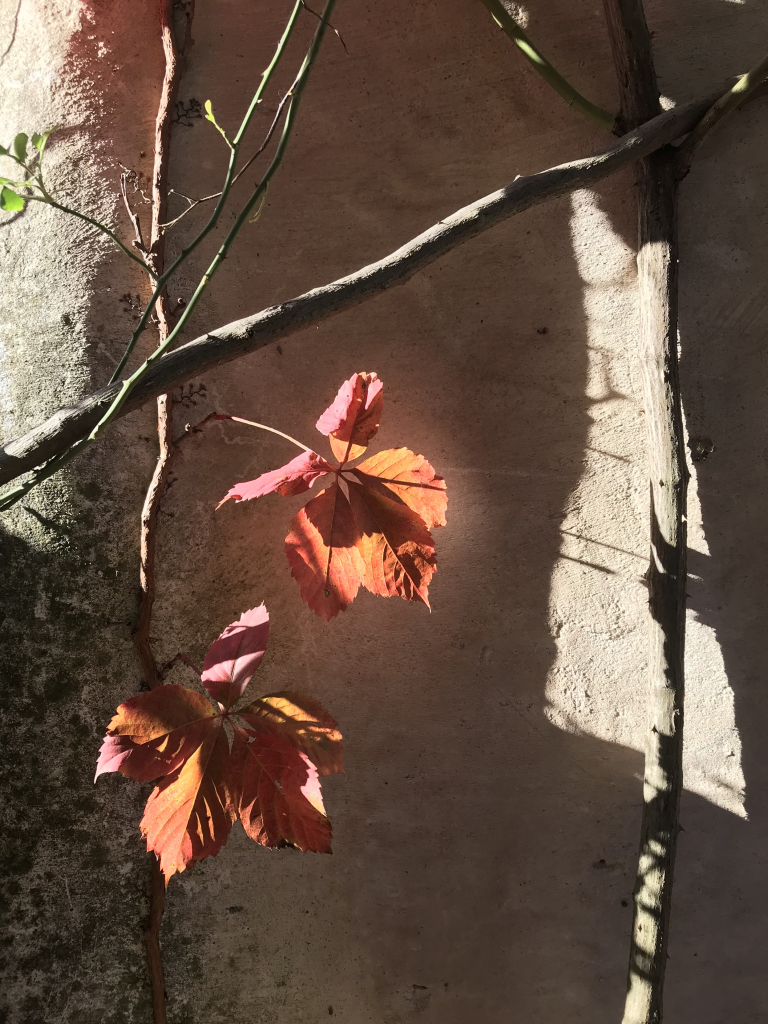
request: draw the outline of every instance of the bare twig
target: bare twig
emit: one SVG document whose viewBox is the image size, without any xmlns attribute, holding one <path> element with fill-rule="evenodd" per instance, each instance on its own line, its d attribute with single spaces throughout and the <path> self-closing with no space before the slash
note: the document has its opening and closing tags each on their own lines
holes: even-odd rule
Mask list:
<svg viewBox="0 0 768 1024">
<path fill-rule="evenodd" d="M 614 115 L 593 104 L 583 96 L 568 82 L 560 74 L 548 61 L 529 38 L 501 0 L 481 0 L 499 26 L 546 82 L 562 97 L 567 101 L 569 106 L 609 131 L 613 131 L 615 124 Z"/>
<path fill-rule="evenodd" d="M 286 104 L 291 98 L 298 80 L 298 75 L 288 92 L 281 99 L 269 128 L 263 141 L 259 147 L 232 179 L 232 187 L 236 184 L 238 180 L 264 151 L 271 140 L 278 125 L 281 116 Z M 166 230 L 176 224 L 193 209 L 202 204 L 220 198 L 222 193 L 218 192 L 198 199 L 194 199 L 170 188 L 169 192 L 179 195 L 190 205 L 184 211 L 171 221 L 161 225 L 162 230 Z"/>
<path fill-rule="evenodd" d="M 302 1 L 302 5 L 305 10 L 326 25 L 337 37 L 347 55 L 349 55 L 349 52 L 345 42 L 338 29 L 337 29 L 319 13 L 313 9 L 303 0 Z"/>
<path fill-rule="evenodd" d="M 184 432 L 173 440 L 174 447 L 177 447 L 194 434 L 202 432 L 204 427 L 211 422 L 215 422 L 221 418 L 216 412 L 211 412 L 195 425 L 187 423 L 184 428 Z"/>
<path fill-rule="evenodd" d="M 386 257 L 348 276 L 208 333 L 161 357 L 144 376 L 119 412 L 122 416 L 162 393 L 220 365 L 254 351 L 363 302 L 396 285 L 401 284 L 457 246 L 526 209 L 605 178 L 618 169 L 645 156 L 691 130 L 722 89 L 711 95 L 660 115 L 596 155 L 524 177 L 445 218 Z M 33 477 L 37 481 L 55 472 L 75 441 L 87 436 L 120 391 L 121 383 L 116 381 L 71 407 L 61 409 L 44 422 L 0 449 L 0 484 L 7 483 L 43 464 Z M 28 488 L 24 483 L 0 496 L 0 510 L 11 506 Z"/>
<path fill-rule="evenodd" d="M 689 172 L 691 163 L 696 150 L 708 134 L 720 124 L 722 120 L 738 109 L 741 105 L 768 77 L 768 54 L 753 69 L 741 76 L 733 86 L 717 100 L 690 134 L 678 148 L 678 172 L 681 179 Z"/>
<path fill-rule="evenodd" d="M 688 474 L 686 465 L 677 351 L 678 263 L 676 220 L 676 151 L 668 145 L 638 163 L 638 287 L 640 310 L 640 351 L 649 467 L 651 552 L 646 578 L 649 594 L 648 708 L 640 849 L 634 893 L 633 924 L 623 1024 L 661 1024 L 682 774 L 686 584 L 686 498 Z M 659 111 L 659 97 L 642 0 L 605 0 L 609 29 L 620 84 L 622 116 L 631 126 Z"/>
<path fill-rule="evenodd" d="M 155 282 L 155 289 L 112 376 L 110 384 L 118 379 L 148 322 L 156 303 L 165 289 L 166 283 L 176 271 L 189 257 L 217 225 L 231 188 L 241 145 L 263 94 L 276 68 L 281 60 L 302 9 L 301 0 L 297 0 L 272 59 L 266 70 L 262 74 L 260 82 L 245 114 L 234 140 L 230 144 L 230 157 L 222 191 L 214 210 L 205 225 L 191 241 L 181 251 L 172 263 Z M 98 428 L 105 425 L 125 400 L 129 391 L 135 386 L 136 379 L 145 372 L 145 366 L 122 382 L 120 391 L 113 406 L 108 410 Z M 163 346 L 169 345 L 183 327 L 184 316 L 164 341 Z M 158 355 L 157 351 L 148 362 Z M 210 275 L 204 275 L 205 281 Z M 89 440 L 95 440 L 95 434 Z"/>
<path fill-rule="evenodd" d="M 141 226 L 139 218 L 131 206 L 127 193 L 127 182 L 130 175 L 129 171 L 123 170 L 120 180 L 120 188 L 126 210 L 129 218 L 134 229 L 134 244 L 141 253 L 145 260 L 147 259 L 147 250 L 143 238 Z"/>
</svg>

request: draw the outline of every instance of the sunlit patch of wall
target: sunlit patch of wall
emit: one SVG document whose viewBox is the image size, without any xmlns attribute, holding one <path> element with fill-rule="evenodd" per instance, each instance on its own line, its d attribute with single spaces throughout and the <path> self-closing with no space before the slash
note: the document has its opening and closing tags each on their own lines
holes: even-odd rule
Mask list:
<svg viewBox="0 0 768 1024">
<path fill-rule="evenodd" d="M 551 581 L 550 621 L 558 652 L 548 682 L 546 714 L 551 722 L 566 731 L 593 736 L 637 750 L 643 749 L 646 696 L 645 662 L 647 593 L 643 578 L 647 556 L 647 489 L 645 473 L 645 432 L 637 346 L 638 329 L 634 253 L 626 231 L 616 231 L 615 198 L 581 190 L 572 196 L 571 234 L 575 257 L 584 286 L 583 301 L 590 355 L 587 388 L 591 422 L 581 478 L 563 511 L 561 556 Z M 685 770 L 685 787 L 724 809 L 743 816 L 743 780 L 733 698 L 715 632 L 688 611 Z M 708 555 L 693 476 L 688 526 L 692 550 Z"/>
</svg>

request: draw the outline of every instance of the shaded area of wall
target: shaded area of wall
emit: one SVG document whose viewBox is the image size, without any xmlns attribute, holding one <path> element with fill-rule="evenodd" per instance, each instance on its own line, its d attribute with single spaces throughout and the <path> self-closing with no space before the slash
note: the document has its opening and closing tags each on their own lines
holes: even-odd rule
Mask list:
<svg viewBox="0 0 768 1024">
<path fill-rule="evenodd" d="M 766 620 L 768 560 L 764 524 L 768 485 L 768 436 L 764 400 L 768 386 L 768 306 L 765 281 L 768 170 L 762 145 L 768 125 L 768 111 L 763 101 L 739 115 L 705 146 L 682 192 L 683 299 L 680 326 L 684 357 L 683 381 L 688 430 L 693 439 L 709 438 L 716 449 L 695 467 L 708 555 L 690 553 L 691 605 L 695 616 L 715 632 L 734 699 L 744 776 L 747 822 L 713 813 L 710 806 L 698 807 L 685 797 L 671 963 L 681 962 L 683 969 L 670 972 L 669 1007 L 672 1022 L 689 1020 L 691 1000 L 702 1001 L 704 1021 L 760 1021 L 766 1017 L 766 997 L 758 980 L 764 972 L 755 954 L 766 942 L 766 851 L 768 847 L 768 777 L 764 738 L 768 717 L 765 688 Z M 726 943 L 700 937 L 728 936 Z M 768 17 L 762 12 L 762 31 L 768 30 Z"/>
</svg>

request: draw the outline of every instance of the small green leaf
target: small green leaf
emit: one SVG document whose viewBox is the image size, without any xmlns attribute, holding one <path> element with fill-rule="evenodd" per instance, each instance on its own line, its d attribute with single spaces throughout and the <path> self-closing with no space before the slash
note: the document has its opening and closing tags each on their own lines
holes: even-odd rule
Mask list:
<svg viewBox="0 0 768 1024">
<path fill-rule="evenodd" d="M 14 187 L 19 188 L 23 187 L 23 183 L 4 177 L 0 176 L 0 185 L 9 185 Z"/>
<path fill-rule="evenodd" d="M 5 156 L 9 155 L 9 151 L 6 147 L 0 146 L 0 156 Z"/>
<path fill-rule="evenodd" d="M 232 148 L 232 144 L 228 138 L 225 132 L 217 122 L 214 115 L 211 100 L 206 100 L 204 105 L 205 113 L 205 118 L 213 124 L 222 136 L 229 147 Z"/>
<path fill-rule="evenodd" d="M 52 134 L 58 130 L 58 126 L 54 126 L 54 127 L 46 131 L 41 135 L 33 135 L 32 139 L 33 143 L 38 150 L 42 159 L 42 157 L 49 138 Z"/>
<path fill-rule="evenodd" d="M 17 161 L 23 164 L 26 159 L 26 151 L 28 142 L 28 138 L 27 134 L 22 132 L 15 137 L 13 144 L 13 148 Z"/>
<path fill-rule="evenodd" d="M 9 212 L 15 212 L 24 210 L 26 203 L 25 199 L 13 190 L 4 186 L 0 191 L 0 209 Z"/>
<path fill-rule="evenodd" d="M 31 141 L 34 147 L 39 150 L 42 140 L 42 136 L 36 132 L 31 135 Z"/>
</svg>

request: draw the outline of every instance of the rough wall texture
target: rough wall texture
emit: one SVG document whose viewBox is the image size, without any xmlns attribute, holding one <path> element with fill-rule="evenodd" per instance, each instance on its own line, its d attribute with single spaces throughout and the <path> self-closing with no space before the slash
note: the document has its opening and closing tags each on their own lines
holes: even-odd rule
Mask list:
<svg viewBox="0 0 768 1024">
<path fill-rule="evenodd" d="M 179 412 L 179 428 L 214 408 L 270 423 L 314 445 L 314 418 L 354 369 L 376 369 L 387 385 L 381 447 L 406 444 L 430 458 L 450 485 L 449 526 L 437 534 L 441 570 L 432 587 L 434 612 L 363 595 L 341 619 L 324 626 L 301 603 L 281 546 L 298 498 L 213 509 L 228 487 L 292 455 L 281 441 L 223 424 L 189 440 L 176 466 L 160 537 L 156 646 L 159 661 L 184 649 L 196 660 L 223 624 L 263 598 L 272 612 L 272 640 L 261 683 L 313 692 L 338 716 L 347 738 L 348 776 L 325 785 L 336 838 L 333 858 L 264 852 L 236 834 L 222 853 L 171 884 L 164 936 L 171 1024 L 309 1024 L 313 1021 L 554 1024 L 618 1020 L 622 1002 L 640 807 L 641 741 L 644 711 L 646 498 L 643 421 L 635 356 L 634 193 L 629 170 L 600 187 L 533 210 L 460 249 L 404 287 L 218 372 Z M 137 1024 L 151 1019 L 140 939 L 149 870 L 138 835 L 141 788 L 111 776 L 90 787 L 98 739 L 113 707 L 140 686 L 129 630 L 135 611 L 138 509 L 153 461 L 152 410 L 128 418 L 89 456 L 3 519 L 4 822 L 9 830 L 6 1015 L 9 1024 Z M 768 1018 L 764 984 L 766 769 L 761 747 L 768 706 L 761 688 L 767 558 L 761 516 L 768 493 L 768 438 L 760 403 L 766 386 L 766 102 L 758 101 L 707 143 L 682 189 L 682 343 L 687 423 L 692 437 L 711 438 L 716 451 L 697 465 L 691 515 L 689 691 L 686 782 L 668 981 L 667 1024 L 756 1024 Z M 466 0 L 340 1 L 335 18 L 350 55 L 329 35 L 288 156 L 257 224 L 247 229 L 196 318 L 194 334 L 370 263 L 448 212 L 522 174 L 598 148 L 605 137 L 575 117 L 517 57 L 479 3 Z M 116 217 L 117 160 L 147 174 L 162 65 L 153 2 L 2 0 L 2 138 L 58 122 L 66 127 L 51 154 L 54 178 L 85 208 Z M 0 226 L 3 266 L 0 382 L 4 436 L 11 437 L 52 407 L 104 381 L 133 321 L 128 296 L 146 291 L 143 279 L 84 230 L 44 210 L 32 209 Z M 677 103 L 757 60 L 768 26 L 762 3 L 648 4 L 663 94 Z M 183 101 L 211 99 L 223 125 L 238 120 L 288 12 L 284 2 L 197 0 L 193 47 L 180 94 Z M 564 74 L 605 107 L 616 101 L 600 5 L 559 1 L 526 7 L 530 32 Z M 199 119 L 174 129 L 172 185 L 196 196 L 218 188 L 226 154 L 211 126 Z M 285 87 L 314 26 L 307 16 L 279 84 Z M 171 295 L 188 296 L 204 257 L 182 271 Z M 190 237 L 203 214 L 192 213 L 171 236 L 172 251 Z M 264 106 L 253 135 L 258 140 L 274 112 L 276 92 Z"/>
</svg>

